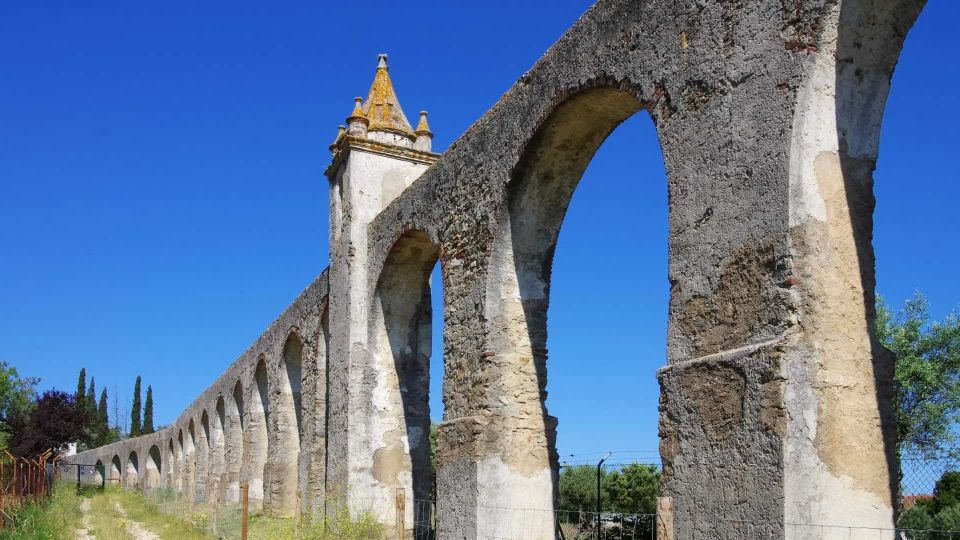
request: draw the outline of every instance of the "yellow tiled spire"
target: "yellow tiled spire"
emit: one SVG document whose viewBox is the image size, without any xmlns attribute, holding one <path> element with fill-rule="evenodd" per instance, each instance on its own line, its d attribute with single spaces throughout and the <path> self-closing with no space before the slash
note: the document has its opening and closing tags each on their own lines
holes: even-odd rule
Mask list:
<svg viewBox="0 0 960 540">
<path fill-rule="evenodd" d="M 423 133 L 428 134 L 432 134 L 429 127 L 427 120 L 427 111 L 421 111 L 419 120 L 418 124 L 416 128 L 416 134 L 420 134 Z"/>
<path fill-rule="evenodd" d="M 383 131 L 392 132 L 414 138 L 415 134 L 400 105 L 390 78 L 386 61 L 387 54 L 380 54 L 376 74 L 367 99 L 363 106 L 363 113 L 369 122 L 368 131 Z"/>
</svg>

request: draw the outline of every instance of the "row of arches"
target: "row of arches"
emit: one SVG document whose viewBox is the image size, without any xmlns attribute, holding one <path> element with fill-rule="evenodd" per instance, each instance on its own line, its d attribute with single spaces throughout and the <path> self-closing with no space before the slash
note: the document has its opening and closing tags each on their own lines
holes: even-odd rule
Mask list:
<svg viewBox="0 0 960 540">
<path fill-rule="evenodd" d="M 323 505 L 325 455 L 322 446 L 301 444 L 318 428 L 323 429 L 323 410 L 304 410 L 304 399 L 315 403 L 325 398 L 326 342 L 325 328 L 318 333 L 316 343 L 305 343 L 296 329 L 290 329 L 279 355 L 272 359 L 265 354 L 258 355 L 252 369 L 244 370 L 227 392 L 219 392 L 211 403 L 177 424 L 142 439 L 142 448 L 103 457 L 96 462 L 97 483 L 121 485 L 129 489 L 151 490 L 162 488 L 174 490 L 198 503 L 239 503 L 241 484 L 250 484 L 249 501 L 255 507 L 262 507 L 277 515 L 291 515 Z"/>
</svg>

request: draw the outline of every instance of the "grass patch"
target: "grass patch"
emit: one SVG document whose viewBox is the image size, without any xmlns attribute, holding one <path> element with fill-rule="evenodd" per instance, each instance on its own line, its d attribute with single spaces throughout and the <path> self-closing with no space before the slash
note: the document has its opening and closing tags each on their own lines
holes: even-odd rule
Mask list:
<svg viewBox="0 0 960 540">
<path fill-rule="evenodd" d="M 74 539 L 76 530 L 79 526 L 80 506 L 80 497 L 77 495 L 75 485 L 58 485 L 47 501 L 28 503 L 12 510 L 4 509 L 10 513 L 6 528 L 0 530 L 0 540 L 47 540 Z"/>
<path fill-rule="evenodd" d="M 145 499 L 141 493 L 136 491 L 127 491 L 120 488 L 108 488 L 102 497 L 104 503 L 115 509 L 118 502 L 127 513 L 126 520 L 139 522 L 163 539 L 178 540 L 212 540 L 217 538 L 204 530 L 205 520 L 198 523 L 186 520 L 178 516 L 165 513 L 154 503 Z"/>
</svg>

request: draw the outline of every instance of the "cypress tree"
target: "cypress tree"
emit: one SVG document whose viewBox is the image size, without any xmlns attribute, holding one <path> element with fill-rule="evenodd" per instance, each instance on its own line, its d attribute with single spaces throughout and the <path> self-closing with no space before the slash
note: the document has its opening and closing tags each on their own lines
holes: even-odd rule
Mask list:
<svg viewBox="0 0 960 540">
<path fill-rule="evenodd" d="M 101 444 L 107 444 L 109 441 L 109 435 L 110 431 L 108 413 L 108 400 L 107 391 L 106 387 L 101 392 L 99 401 L 98 412 L 98 418 L 102 433 Z"/>
<path fill-rule="evenodd" d="M 76 402 L 81 404 L 85 403 L 86 383 L 86 377 L 85 368 L 81 368 L 79 374 L 76 395 Z"/>
<path fill-rule="evenodd" d="M 141 377 L 137 376 L 135 383 L 133 401 L 131 413 L 131 418 L 130 437 L 137 437 L 142 434 L 141 413 Z"/>
<path fill-rule="evenodd" d="M 90 413 L 90 418 L 95 420 L 97 411 L 96 392 L 95 381 L 95 377 L 91 377 L 90 385 L 89 390 L 86 395 L 86 402 L 88 409 Z"/>
<path fill-rule="evenodd" d="M 144 434 L 154 433 L 153 420 L 153 406 L 152 387 L 148 385 L 146 393 L 146 399 L 144 408 L 143 427 L 142 431 Z"/>
</svg>

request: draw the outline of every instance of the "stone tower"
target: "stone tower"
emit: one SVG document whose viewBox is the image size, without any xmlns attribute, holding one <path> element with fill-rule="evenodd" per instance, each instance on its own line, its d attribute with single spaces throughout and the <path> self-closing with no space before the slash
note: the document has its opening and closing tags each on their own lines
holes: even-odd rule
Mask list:
<svg viewBox="0 0 960 540">
<path fill-rule="evenodd" d="M 364 501 L 389 502 L 395 497 L 397 483 L 384 481 L 374 459 L 384 448 L 385 433 L 392 421 L 391 407 L 374 404 L 380 394 L 376 375 L 371 377 L 371 361 L 367 346 L 370 305 L 368 280 L 377 278 L 369 271 L 367 229 L 372 220 L 440 157 L 431 151 L 432 134 L 423 111 L 415 130 L 410 124 L 399 102 L 390 77 L 386 54 L 381 54 L 374 79 L 366 100 L 357 97 L 352 111 L 331 146 L 332 162 L 326 171 L 330 186 L 330 292 L 328 313 L 330 342 L 328 361 L 328 442 L 326 489 L 330 500 L 341 500 L 346 496 L 355 508 Z M 350 485 L 349 494 L 342 487 Z"/>
</svg>

